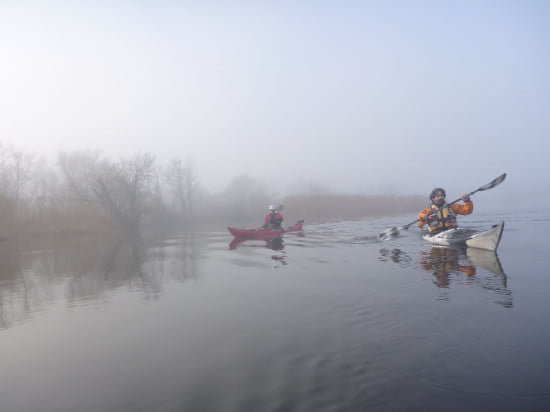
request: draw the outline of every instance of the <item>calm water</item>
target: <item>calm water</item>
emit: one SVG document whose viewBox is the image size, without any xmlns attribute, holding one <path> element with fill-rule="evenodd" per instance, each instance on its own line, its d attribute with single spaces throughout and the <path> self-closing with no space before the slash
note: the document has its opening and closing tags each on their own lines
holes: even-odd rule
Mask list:
<svg viewBox="0 0 550 412">
<path fill-rule="evenodd" d="M 542 212 L 475 215 L 462 219 L 463 226 L 482 229 L 505 219 L 506 225 L 498 255 L 474 250 L 434 248 L 422 241 L 415 227 L 393 241 L 379 242 L 374 237 L 386 227 L 408 223 L 412 216 L 320 225 L 305 226 L 303 234 L 286 234 L 282 242 L 250 241 L 235 245 L 227 231 L 183 234 L 149 244 L 78 239 L 60 245 L 46 241 L 32 246 L 5 241 L 0 244 L 0 411 L 344 411 L 367 410 L 550 410 L 550 335 L 548 249 L 549 218 Z"/>
</svg>

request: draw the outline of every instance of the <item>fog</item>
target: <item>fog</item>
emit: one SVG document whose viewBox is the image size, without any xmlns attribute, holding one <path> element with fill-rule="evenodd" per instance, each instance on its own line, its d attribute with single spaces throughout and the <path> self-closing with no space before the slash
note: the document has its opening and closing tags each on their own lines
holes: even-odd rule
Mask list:
<svg viewBox="0 0 550 412">
<path fill-rule="evenodd" d="M 428 194 L 434 186 L 444 186 L 451 198 L 475 189 L 507 171 L 507 181 L 484 198 L 488 202 L 550 200 L 547 157 L 550 152 L 550 3 L 543 1 L 414 1 L 365 2 L 345 1 L 333 2 L 101 1 L 97 2 L 41 1 L 5 1 L 0 4 L 0 141 L 54 161 L 59 153 L 93 149 L 114 159 L 139 152 L 150 153 L 162 164 L 175 157 L 192 160 L 201 186 L 214 192 L 224 189 L 235 176 L 247 175 L 263 181 L 271 193 L 283 195 L 311 188 L 336 193 L 381 194 Z"/>
</svg>

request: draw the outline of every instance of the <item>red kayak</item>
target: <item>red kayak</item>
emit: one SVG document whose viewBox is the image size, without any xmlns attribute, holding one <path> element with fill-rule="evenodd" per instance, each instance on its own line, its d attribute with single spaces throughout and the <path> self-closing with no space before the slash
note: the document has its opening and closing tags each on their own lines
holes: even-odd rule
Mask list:
<svg viewBox="0 0 550 412">
<path fill-rule="evenodd" d="M 283 233 L 301 230 L 303 225 L 304 220 L 300 220 L 294 225 L 279 229 L 258 228 L 252 229 L 243 229 L 228 227 L 227 228 L 232 235 L 236 237 L 268 237 L 273 235 L 276 236 Z"/>
</svg>

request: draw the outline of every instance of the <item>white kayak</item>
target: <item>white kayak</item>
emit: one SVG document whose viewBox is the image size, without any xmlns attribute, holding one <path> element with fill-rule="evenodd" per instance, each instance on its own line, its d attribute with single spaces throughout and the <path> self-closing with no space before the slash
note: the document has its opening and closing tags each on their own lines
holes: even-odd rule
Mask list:
<svg viewBox="0 0 550 412">
<path fill-rule="evenodd" d="M 504 222 L 494 225 L 489 230 L 483 231 L 479 231 L 468 229 L 455 228 L 444 231 L 434 235 L 426 234 L 422 238 L 431 243 L 444 246 L 459 245 L 464 245 L 470 247 L 495 251 L 499 244 L 502 234 L 504 226 Z"/>
</svg>

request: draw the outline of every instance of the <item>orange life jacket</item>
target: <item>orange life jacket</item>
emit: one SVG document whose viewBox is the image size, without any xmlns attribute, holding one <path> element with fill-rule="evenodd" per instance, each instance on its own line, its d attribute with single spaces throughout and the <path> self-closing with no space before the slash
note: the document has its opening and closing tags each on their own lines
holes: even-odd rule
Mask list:
<svg viewBox="0 0 550 412">
<path fill-rule="evenodd" d="M 429 232 L 440 231 L 452 228 L 458 227 L 457 222 L 456 216 L 453 211 L 451 207 L 446 204 L 440 207 L 432 203 L 429 207 L 430 213 L 434 213 L 430 217 L 428 221 L 428 228 Z"/>
</svg>

